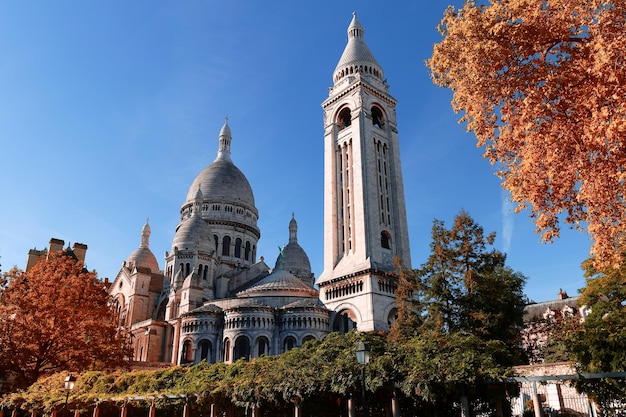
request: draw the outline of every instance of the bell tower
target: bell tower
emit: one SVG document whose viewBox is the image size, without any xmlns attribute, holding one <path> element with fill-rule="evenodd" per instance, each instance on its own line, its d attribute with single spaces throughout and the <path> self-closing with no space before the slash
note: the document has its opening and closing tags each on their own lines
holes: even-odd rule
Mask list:
<svg viewBox="0 0 626 417">
<path fill-rule="evenodd" d="M 335 311 L 332 330 L 343 331 L 356 327 L 360 330 L 388 330 L 395 316 L 395 280 L 391 274 L 395 270 L 394 259 L 398 258 L 403 266 L 411 268 L 408 231 L 395 110 L 397 102 L 389 93 L 382 69 L 364 41 L 364 31 L 355 13 L 348 28 L 348 42 L 333 74 L 333 85 L 329 90 L 329 96 L 322 104 L 324 116 L 324 270 L 318 281 L 321 301 L 330 309 Z"/>
</svg>

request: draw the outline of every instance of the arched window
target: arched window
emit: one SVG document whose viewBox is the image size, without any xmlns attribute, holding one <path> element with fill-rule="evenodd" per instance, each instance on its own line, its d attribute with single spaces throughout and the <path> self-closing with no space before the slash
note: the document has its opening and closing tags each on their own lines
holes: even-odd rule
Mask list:
<svg viewBox="0 0 626 417">
<path fill-rule="evenodd" d="M 250 350 L 250 344 L 249 339 L 245 336 L 239 336 L 235 341 L 234 352 L 234 356 L 233 358 L 235 361 L 241 358 L 247 361 L 249 360 Z"/>
<path fill-rule="evenodd" d="M 219 244 L 219 237 L 216 235 L 213 236 L 216 250 L 217 253 L 220 253 L 218 252 Z"/>
<path fill-rule="evenodd" d="M 225 339 L 224 342 L 224 362 L 230 362 L 231 358 L 230 345 L 231 345 L 229 339 Z"/>
<path fill-rule="evenodd" d="M 340 111 L 337 120 L 337 125 L 339 130 L 341 130 L 351 125 L 351 110 L 347 107 Z"/>
<path fill-rule="evenodd" d="M 373 106 L 371 109 L 372 124 L 377 127 L 382 128 L 384 125 L 384 121 L 383 114 L 380 108 Z"/>
<path fill-rule="evenodd" d="M 205 339 L 205 340 L 200 341 L 199 345 L 200 353 L 200 361 L 205 360 L 209 363 L 212 363 L 212 345 L 210 341 Z"/>
<path fill-rule="evenodd" d="M 194 359 L 193 356 L 193 345 L 191 341 L 190 340 L 186 340 L 183 345 L 183 348 L 181 354 L 181 364 L 192 363 Z"/>
<path fill-rule="evenodd" d="M 303 344 L 310 341 L 314 341 L 316 340 L 314 336 L 312 335 L 308 335 L 303 338 Z"/>
<path fill-rule="evenodd" d="M 222 242 L 223 247 L 222 248 L 222 255 L 225 256 L 230 256 L 230 246 L 231 240 L 230 236 L 224 236 Z"/>
<path fill-rule="evenodd" d="M 381 234 L 381 247 L 385 249 L 391 249 L 391 238 L 390 234 L 386 231 L 382 231 Z"/>
<path fill-rule="evenodd" d="M 237 238 L 235 242 L 234 256 L 237 258 L 241 258 L 241 254 L 242 240 L 239 238 Z"/>
<path fill-rule="evenodd" d="M 263 336 L 257 339 L 257 357 L 260 357 L 269 355 L 269 342 L 267 338 Z"/>
<path fill-rule="evenodd" d="M 353 329 L 357 329 L 356 317 L 354 313 L 350 310 L 345 309 L 339 312 L 335 317 L 333 324 L 333 331 L 342 334 L 346 333 Z"/>
<path fill-rule="evenodd" d="M 247 241 L 245 245 L 244 255 L 244 259 L 247 261 L 251 260 L 250 259 L 251 245 L 249 241 Z"/>
<path fill-rule="evenodd" d="M 283 344 L 283 352 L 286 352 L 296 347 L 296 341 L 294 337 L 293 336 L 289 336 L 285 338 Z"/>
</svg>

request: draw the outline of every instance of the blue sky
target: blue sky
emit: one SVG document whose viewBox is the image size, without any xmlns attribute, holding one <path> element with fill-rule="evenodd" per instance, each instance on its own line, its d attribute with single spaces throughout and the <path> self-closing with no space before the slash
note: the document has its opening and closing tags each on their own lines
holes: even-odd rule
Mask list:
<svg viewBox="0 0 626 417">
<path fill-rule="evenodd" d="M 397 115 L 414 268 L 428 259 L 432 220 L 439 219 L 450 225 L 455 215 L 464 209 L 488 232 L 497 231 L 496 247 L 508 253 L 508 265 L 527 276 L 526 294 L 535 301 L 555 299 L 560 288 L 573 295 L 585 284 L 580 265 L 589 254 L 590 238 L 576 231 L 563 230 L 560 239 L 549 245 L 542 244 L 526 211 L 513 215 L 491 165 L 450 109 L 451 92 L 432 85 L 425 63 L 439 37 L 436 27 L 448 2 L 319 0 L 312 2 L 282 1 L 105 1 L 12 2 L 0 0 L 0 155 L 2 164 L 0 179 L 0 261 L 3 271 L 25 266 L 29 248 L 45 249 L 51 237 L 88 244 L 87 265 L 102 277 L 115 278 L 124 260 L 139 246 L 142 226 L 149 217 L 152 233 L 149 245 L 164 268 L 163 253 L 170 250 L 180 207 L 195 176 L 216 157 L 219 130 L 227 115 L 233 136 L 232 159 L 248 178 L 254 191 L 262 236 L 257 251 L 271 266 L 288 238 L 288 223 L 294 211 L 299 226 L 298 241 L 307 252 L 317 278 L 323 271 L 323 133 L 321 104 L 332 84 L 331 76 L 346 43 L 346 31 L 354 10 L 365 29 L 365 40 L 385 72 L 393 96 L 398 100 Z"/>
</svg>

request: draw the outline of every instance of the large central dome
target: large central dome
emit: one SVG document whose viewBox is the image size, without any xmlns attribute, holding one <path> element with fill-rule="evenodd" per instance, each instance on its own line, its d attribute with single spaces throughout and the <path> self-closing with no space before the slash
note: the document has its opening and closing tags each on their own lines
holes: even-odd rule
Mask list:
<svg viewBox="0 0 626 417">
<path fill-rule="evenodd" d="M 243 173 L 233 163 L 230 157 L 230 143 L 232 139 L 230 128 L 226 122 L 222 128 L 219 135 L 219 148 L 218 155 L 214 162 L 209 165 L 198 174 L 192 183 L 187 194 L 186 201 L 193 201 L 199 188 L 204 196 L 205 201 L 220 203 L 227 203 L 244 206 L 256 213 L 253 192 L 249 182 Z"/>
</svg>

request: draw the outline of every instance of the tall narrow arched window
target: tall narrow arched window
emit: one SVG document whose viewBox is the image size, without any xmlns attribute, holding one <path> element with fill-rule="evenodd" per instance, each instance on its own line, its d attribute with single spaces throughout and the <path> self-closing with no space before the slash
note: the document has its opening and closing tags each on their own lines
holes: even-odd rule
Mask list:
<svg viewBox="0 0 626 417">
<path fill-rule="evenodd" d="M 217 254 L 218 253 L 220 252 L 217 252 L 219 247 L 219 237 L 216 235 L 213 236 L 216 250 Z"/>
<path fill-rule="evenodd" d="M 381 247 L 385 249 L 391 249 L 391 238 L 390 234 L 386 231 L 382 231 L 381 234 Z"/>
<path fill-rule="evenodd" d="M 212 345 L 210 341 L 205 339 L 199 342 L 200 356 L 200 361 L 205 360 L 209 363 L 212 363 Z"/>
<path fill-rule="evenodd" d="M 237 238 L 235 242 L 234 255 L 237 258 L 241 258 L 241 254 L 242 240 L 239 238 Z"/>
<path fill-rule="evenodd" d="M 230 248 L 231 240 L 230 236 L 224 236 L 222 242 L 222 255 L 225 256 L 230 256 Z"/>
<path fill-rule="evenodd" d="M 234 356 L 233 358 L 235 361 L 241 358 L 247 361 L 249 360 L 250 350 L 250 344 L 249 339 L 245 336 L 239 336 L 235 341 L 234 352 Z"/>
<path fill-rule="evenodd" d="M 267 356 L 270 354 L 269 351 L 269 341 L 266 337 L 262 336 L 257 339 L 257 357 Z"/>
<path fill-rule="evenodd" d="M 245 245 L 244 255 L 244 259 L 247 261 L 249 261 L 250 260 L 251 246 L 250 242 L 248 240 Z"/>
<path fill-rule="evenodd" d="M 230 339 L 225 339 L 224 342 L 224 362 L 230 362 L 231 360 L 230 343 Z"/>
<path fill-rule="evenodd" d="M 183 347 L 181 357 L 181 364 L 192 363 L 194 359 L 193 356 L 193 345 L 191 341 L 190 340 L 186 340 L 183 345 Z"/>
<path fill-rule="evenodd" d="M 382 128 L 384 125 L 384 119 L 382 111 L 379 107 L 373 106 L 371 109 L 372 124 L 377 127 Z"/>
</svg>

